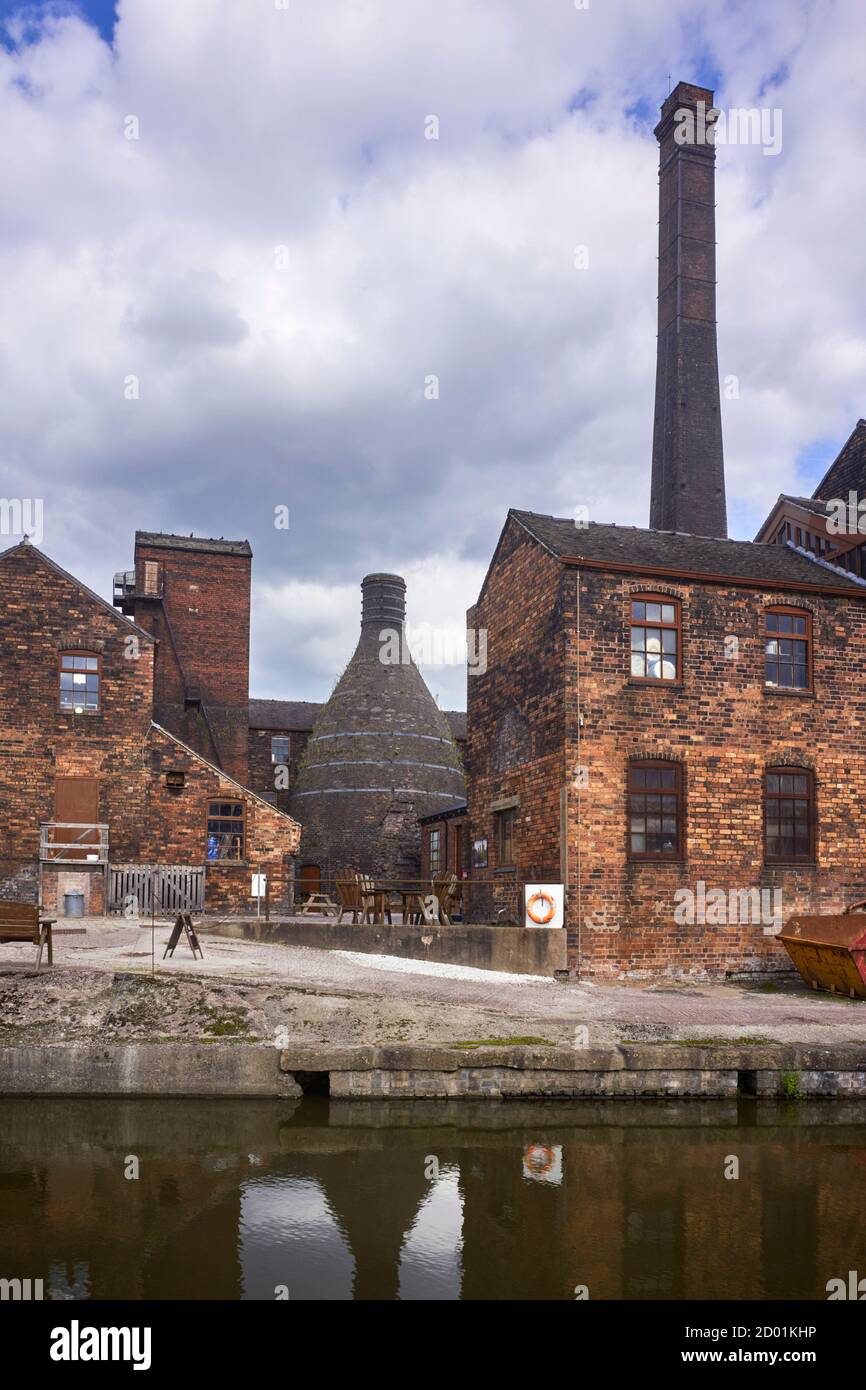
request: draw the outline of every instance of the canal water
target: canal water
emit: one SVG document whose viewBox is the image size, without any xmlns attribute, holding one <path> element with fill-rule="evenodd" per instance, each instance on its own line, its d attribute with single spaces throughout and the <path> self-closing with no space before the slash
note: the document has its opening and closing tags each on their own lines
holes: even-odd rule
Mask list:
<svg viewBox="0 0 866 1390">
<path fill-rule="evenodd" d="M 669 1102 L 458 1103 L 182 1101 L 0 1099 L 0 1278 L 42 1279 L 46 1299 L 575 1299 L 827 1299 L 827 1281 L 866 1271 L 866 1109 L 862 1103 Z"/>
</svg>

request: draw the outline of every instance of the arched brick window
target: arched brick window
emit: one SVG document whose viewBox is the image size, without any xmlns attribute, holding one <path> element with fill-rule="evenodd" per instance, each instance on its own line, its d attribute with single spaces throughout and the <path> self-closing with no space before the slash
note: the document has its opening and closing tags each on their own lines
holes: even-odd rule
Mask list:
<svg viewBox="0 0 866 1390">
<path fill-rule="evenodd" d="M 683 841 L 683 786 L 682 769 L 679 763 L 659 760 L 632 761 L 628 767 L 628 850 L 630 858 L 637 860 L 677 859 L 681 857 Z"/>
<path fill-rule="evenodd" d="M 669 596 L 660 595 L 636 594 L 630 599 L 630 678 L 637 681 L 672 682 L 679 680 L 681 671 L 681 613 L 679 601 Z"/>
<path fill-rule="evenodd" d="M 766 768 L 764 791 L 765 858 L 768 862 L 813 862 L 815 845 L 815 791 L 814 776 L 810 769 L 784 766 Z"/>
<path fill-rule="evenodd" d="M 765 685 L 770 688 L 808 690 L 812 688 L 812 620 L 810 611 L 783 606 L 775 606 L 765 610 L 764 621 L 765 665 Z"/>
</svg>

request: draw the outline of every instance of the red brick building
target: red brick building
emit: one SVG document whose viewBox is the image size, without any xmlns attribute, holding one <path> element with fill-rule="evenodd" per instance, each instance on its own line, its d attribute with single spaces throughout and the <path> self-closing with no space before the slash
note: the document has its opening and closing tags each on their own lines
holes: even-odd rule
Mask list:
<svg viewBox="0 0 866 1390">
<path fill-rule="evenodd" d="M 431 880 L 438 876 L 455 874 L 461 882 L 468 877 L 469 855 L 466 802 L 462 800 L 442 810 L 419 818 L 422 831 L 421 862 L 421 879 Z"/>
<path fill-rule="evenodd" d="M 133 871 L 173 873 L 175 882 L 199 883 L 205 910 L 244 912 L 250 909 L 251 873 L 267 873 L 272 905 L 285 908 L 291 903 L 293 865 L 299 839 L 298 825 L 153 718 L 174 677 L 170 663 L 161 685 L 154 676 L 167 635 L 153 617 L 147 627 L 125 617 L 25 541 L 0 554 L 0 764 L 4 813 L 0 873 L 0 897 L 43 902 L 46 909 L 57 910 L 64 893 L 83 892 L 85 912 L 99 912 L 117 902 L 117 894 L 136 880 Z M 234 707 L 213 721 L 218 739 L 235 750 L 227 762 L 243 761 L 233 734 Z M 203 670 L 192 661 L 184 670 Z"/>
<path fill-rule="evenodd" d="M 565 882 L 570 970 L 594 974 L 698 971 L 712 974 L 783 965 L 787 959 L 757 907 L 779 908 L 784 920 L 798 911 L 837 909 L 866 895 L 866 768 L 858 733 L 866 713 L 866 583 L 786 547 L 591 524 L 580 530 L 570 521 L 511 511 L 469 626 L 488 631 L 488 671 L 470 678 L 467 771 L 473 920 L 522 920 L 522 889 L 525 882 Z M 727 896 L 725 914 L 702 911 L 700 883 Z M 695 894 L 697 921 L 676 920 L 683 889 Z M 748 901 L 753 920 L 730 922 L 745 906 L 737 893 L 770 895 Z"/>
<path fill-rule="evenodd" d="M 866 769 L 860 737 L 866 706 L 866 583 L 862 567 L 862 531 L 829 541 L 830 500 L 866 490 L 866 429 L 861 422 L 811 499 L 781 498 L 756 543 L 727 540 L 716 340 L 714 145 L 680 138 L 701 107 L 712 109 L 712 91 L 680 83 L 665 102 L 656 132 L 660 155 L 658 339 L 650 530 L 510 511 L 468 627 L 487 632 L 487 670 L 468 679 L 467 789 L 471 858 L 469 897 L 472 919 L 522 922 L 525 883 L 564 883 L 569 970 L 596 975 L 709 974 L 783 968 L 788 960 L 775 935 L 795 912 L 836 910 L 866 895 Z"/>
</svg>

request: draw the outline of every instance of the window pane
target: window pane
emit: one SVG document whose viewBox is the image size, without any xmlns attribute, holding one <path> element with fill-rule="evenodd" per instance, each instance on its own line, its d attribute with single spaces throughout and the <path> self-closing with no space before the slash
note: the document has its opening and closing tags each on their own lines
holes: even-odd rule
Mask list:
<svg viewBox="0 0 866 1390">
<path fill-rule="evenodd" d="M 675 609 L 673 605 L 662 605 L 662 621 L 673 624 L 675 621 Z"/>
<path fill-rule="evenodd" d="M 645 650 L 646 630 L 641 627 L 633 627 L 631 630 L 631 647 L 632 651 L 641 651 Z"/>
<path fill-rule="evenodd" d="M 632 654 L 631 661 L 631 676 L 643 677 L 645 675 L 644 658 L 641 654 Z"/>
<path fill-rule="evenodd" d="M 646 610 L 646 603 L 634 601 L 631 606 L 632 617 L 636 619 L 642 620 L 645 618 Z"/>
<path fill-rule="evenodd" d="M 778 630 L 782 633 L 790 633 L 793 629 L 793 621 L 790 615 L 780 614 L 782 615 L 778 615 Z"/>
<path fill-rule="evenodd" d="M 766 616 L 766 629 L 773 632 L 778 631 L 778 616 L 769 612 Z"/>
<path fill-rule="evenodd" d="M 657 603 L 646 603 L 646 615 L 648 620 L 656 622 L 660 621 L 661 617 L 661 605 Z"/>
<path fill-rule="evenodd" d="M 665 653 L 676 653 L 677 633 L 673 630 L 666 630 L 662 632 L 662 648 Z"/>
</svg>

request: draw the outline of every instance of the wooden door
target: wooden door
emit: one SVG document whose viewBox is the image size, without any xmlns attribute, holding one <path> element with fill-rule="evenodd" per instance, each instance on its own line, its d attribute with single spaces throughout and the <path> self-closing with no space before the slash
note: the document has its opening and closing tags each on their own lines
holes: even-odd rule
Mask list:
<svg viewBox="0 0 866 1390">
<path fill-rule="evenodd" d="M 319 865 L 313 864 L 300 865 L 298 878 L 299 896 L 302 900 L 312 893 L 319 893 L 321 889 L 321 870 Z"/>
<path fill-rule="evenodd" d="M 56 777 L 54 821 L 78 824 L 93 824 L 99 822 L 99 779 L 80 777 Z M 99 846 L 99 832 L 61 829 L 54 832 L 53 840 L 62 844 L 80 840 L 83 848 L 60 851 L 64 859 L 86 860 L 87 854 L 95 852 L 85 846 Z"/>
</svg>

